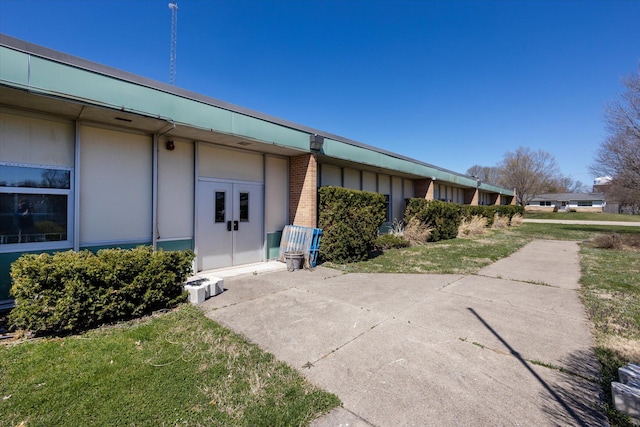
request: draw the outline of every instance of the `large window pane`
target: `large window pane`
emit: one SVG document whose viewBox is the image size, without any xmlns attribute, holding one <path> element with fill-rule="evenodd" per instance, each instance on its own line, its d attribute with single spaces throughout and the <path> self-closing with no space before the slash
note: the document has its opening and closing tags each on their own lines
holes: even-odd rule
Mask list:
<svg viewBox="0 0 640 427">
<path fill-rule="evenodd" d="M 5 193 L 0 193 L 0 244 L 8 244 L 55 241 L 67 241 L 68 195 Z"/>
<path fill-rule="evenodd" d="M 0 186 L 9 187 L 49 188 L 62 189 L 70 189 L 71 174 L 69 170 L 65 170 L 44 168 L 16 166 L 0 165 Z"/>
</svg>

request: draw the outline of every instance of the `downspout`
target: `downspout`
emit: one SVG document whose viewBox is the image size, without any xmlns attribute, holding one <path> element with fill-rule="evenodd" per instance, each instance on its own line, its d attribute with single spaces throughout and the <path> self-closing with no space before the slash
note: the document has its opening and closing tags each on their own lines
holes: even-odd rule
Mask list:
<svg viewBox="0 0 640 427">
<path fill-rule="evenodd" d="M 154 250 L 157 250 L 157 244 L 160 237 L 158 218 L 158 212 L 159 208 L 158 201 L 158 181 L 159 173 L 158 175 L 159 153 L 159 141 L 160 137 L 175 129 L 175 122 L 172 120 L 166 120 L 171 127 L 165 131 L 160 133 L 157 132 L 153 134 L 152 174 L 152 246 Z"/>
<path fill-rule="evenodd" d="M 74 187 L 73 192 L 74 196 L 73 221 L 73 250 L 77 252 L 80 250 L 80 170 L 81 166 L 80 157 L 80 123 L 76 118 L 75 123 L 74 159 Z"/>
<path fill-rule="evenodd" d="M 157 248 L 157 242 L 159 237 L 158 220 L 158 143 L 159 137 L 157 133 L 153 135 L 152 176 L 152 246 L 155 251 Z"/>
<path fill-rule="evenodd" d="M 198 272 L 198 251 L 197 224 L 199 203 L 198 200 L 198 185 L 199 167 L 198 169 L 199 161 L 199 142 L 194 140 L 193 142 L 194 156 L 194 171 L 193 200 L 194 201 L 193 208 L 193 218 L 192 222 L 193 228 L 193 249 L 196 256 L 194 257 L 192 266 L 192 270 L 194 274 Z"/>
</svg>

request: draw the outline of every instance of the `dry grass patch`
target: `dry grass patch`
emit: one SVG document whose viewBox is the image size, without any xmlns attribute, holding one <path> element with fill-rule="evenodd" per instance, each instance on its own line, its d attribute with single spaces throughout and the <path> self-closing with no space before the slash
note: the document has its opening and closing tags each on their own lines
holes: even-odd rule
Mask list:
<svg viewBox="0 0 640 427">
<path fill-rule="evenodd" d="M 457 237 L 461 237 L 476 236 L 484 234 L 487 230 L 487 226 L 488 222 L 487 218 L 478 215 L 474 215 L 471 219 L 463 219 L 458 229 L 458 233 Z"/>
<path fill-rule="evenodd" d="M 596 248 L 605 249 L 610 249 L 634 251 L 640 250 L 640 234 L 631 234 L 633 233 L 625 234 L 612 233 L 610 234 L 605 234 L 597 236 L 589 242 L 589 245 Z"/>
<path fill-rule="evenodd" d="M 631 362 L 640 363 L 640 341 L 619 336 L 610 336 L 612 335 L 602 338 L 600 345 L 614 352 L 623 358 Z"/>
<path fill-rule="evenodd" d="M 511 218 L 510 225 L 510 226 L 515 227 L 519 226 L 523 224 L 523 216 L 520 214 L 516 214 Z"/>
<path fill-rule="evenodd" d="M 406 226 L 404 230 L 404 238 L 410 242 L 412 246 L 419 245 L 423 245 L 429 241 L 432 233 L 432 228 L 422 223 L 421 221 L 414 217 L 409 222 Z"/>
<path fill-rule="evenodd" d="M 509 225 L 509 218 L 504 216 L 500 216 L 496 214 L 494 218 L 494 221 L 492 227 L 494 229 L 503 229 L 508 227 Z"/>
</svg>

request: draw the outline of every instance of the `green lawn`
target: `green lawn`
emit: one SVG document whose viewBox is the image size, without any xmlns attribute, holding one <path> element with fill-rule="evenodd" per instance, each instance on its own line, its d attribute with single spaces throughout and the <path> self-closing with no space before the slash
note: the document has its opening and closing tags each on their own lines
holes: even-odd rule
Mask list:
<svg viewBox="0 0 640 427">
<path fill-rule="evenodd" d="M 189 305 L 184 305 L 174 311 L 147 319 L 99 329 L 81 335 L 50 339 L 41 339 L 0 346 L 0 426 L 81 426 L 290 426 L 307 425 L 319 415 L 340 404 L 339 398 L 313 386 L 294 370 L 240 337 L 205 317 L 201 311 Z"/>
<path fill-rule="evenodd" d="M 615 214 L 609 213 L 583 212 L 525 212 L 525 219 L 560 219 L 583 220 L 606 221 L 640 222 L 640 215 Z"/>
<path fill-rule="evenodd" d="M 517 227 L 491 231 L 484 235 L 475 237 L 447 240 L 409 248 L 389 250 L 375 256 L 366 261 L 341 265 L 324 264 L 349 272 L 372 273 L 392 272 L 403 273 L 418 273 L 473 274 L 485 266 L 514 252 L 532 240 L 539 239 L 584 241 L 597 235 L 615 232 L 623 234 L 640 232 L 640 227 L 597 225 L 578 225 L 527 223 Z"/>
</svg>

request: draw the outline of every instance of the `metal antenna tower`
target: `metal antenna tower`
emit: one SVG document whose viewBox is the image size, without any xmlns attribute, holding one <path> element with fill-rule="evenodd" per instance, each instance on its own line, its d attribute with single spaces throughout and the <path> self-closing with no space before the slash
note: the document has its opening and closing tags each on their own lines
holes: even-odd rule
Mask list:
<svg viewBox="0 0 640 427">
<path fill-rule="evenodd" d="M 168 6 L 171 10 L 172 17 L 171 18 L 171 36 L 170 59 L 170 77 L 169 81 L 171 85 L 175 85 L 176 79 L 176 53 L 177 31 L 177 18 L 178 6 L 175 1 L 171 1 Z"/>
</svg>

